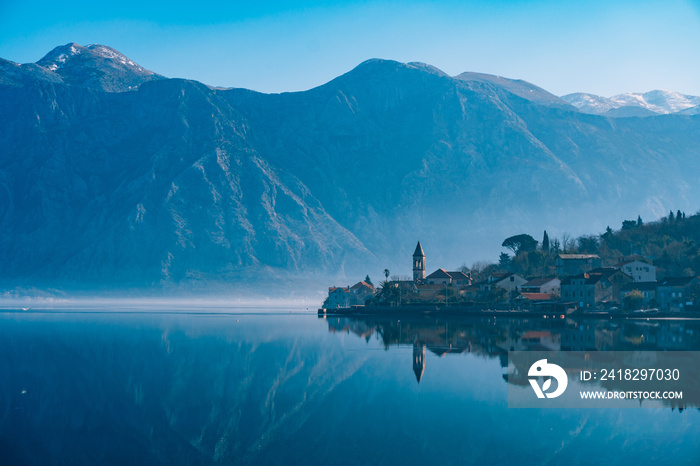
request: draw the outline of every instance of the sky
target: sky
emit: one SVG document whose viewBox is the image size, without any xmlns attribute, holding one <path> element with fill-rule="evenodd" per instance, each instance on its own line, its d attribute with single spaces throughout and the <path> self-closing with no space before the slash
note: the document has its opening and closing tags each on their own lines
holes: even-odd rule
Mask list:
<svg viewBox="0 0 700 466">
<path fill-rule="evenodd" d="M 348 71 L 370 57 L 430 63 L 452 76 L 468 70 L 527 80 L 557 95 L 575 92 L 588 92 L 605 96 L 621 93 L 665 89 L 700 96 L 700 0 L 570 1 L 566 0 L 416 1 L 266 1 L 250 2 L 203 0 L 187 4 L 164 0 L 142 1 L 130 0 L 108 1 L 0 0 L 0 57 L 20 63 L 35 62 L 58 45 L 74 42 L 84 45 L 96 43 L 112 46 L 144 67 L 166 76 L 193 79 L 215 86 L 248 88 L 263 92 L 299 91 L 318 86 Z"/>
</svg>

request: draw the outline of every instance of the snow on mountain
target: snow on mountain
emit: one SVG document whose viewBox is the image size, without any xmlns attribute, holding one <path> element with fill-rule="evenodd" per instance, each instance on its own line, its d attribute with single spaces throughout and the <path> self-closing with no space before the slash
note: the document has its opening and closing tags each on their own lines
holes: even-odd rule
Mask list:
<svg viewBox="0 0 700 466">
<path fill-rule="evenodd" d="M 700 97 L 664 90 L 655 90 L 644 93 L 628 93 L 620 94 L 607 98 L 592 94 L 580 93 L 568 94 L 560 98 L 576 107 L 583 113 L 597 114 L 616 117 L 637 116 L 649 116 L 660 114 L 676 113 L 700 105 Z"/>
<path fill-rule="evenodd" d="M 592 114 L 603 114 L 616 107 L 610 99 L 593 94 L 583 93 L 572 93 L 561 97 L 561 99 L 572 105 L 582 112 Z"/>
<path fill-rule="evenodd" d="M 645 93 L 631 93 L 616 95 L 609 99 L 620 106 L 637 106 L 662 114 L 674 113 L 695 106 L 700 105 L 700 97 L 681 94 L 676 92 L 664 90 L 655 90 Z"/>
<path fill-rule="evenodd" d="M 64 80 L 72 84 L 113 92 L 122 92 L 136 89 L 141 83 L 164 78 L 155 73 L 142 67 L 113 48 L 104 45 L 94 44 L 83 46 L 74 43 L 70 43 L 55 48 L 35 64 L 47 71 L 56 73 Z"/>
</svg>

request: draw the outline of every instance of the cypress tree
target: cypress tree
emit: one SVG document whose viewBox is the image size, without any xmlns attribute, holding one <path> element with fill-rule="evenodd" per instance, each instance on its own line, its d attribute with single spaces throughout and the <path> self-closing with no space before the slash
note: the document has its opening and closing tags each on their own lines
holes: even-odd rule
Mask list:
<svg viewBox="0 0 700 466">
<path fill-rule="evenodd" d="M 542 251 L 545 252 L 549 252 L 550 248 L 550 244 L 548 235 L 546 231 L 545 229 L 542 242 Z"/>
</svg>

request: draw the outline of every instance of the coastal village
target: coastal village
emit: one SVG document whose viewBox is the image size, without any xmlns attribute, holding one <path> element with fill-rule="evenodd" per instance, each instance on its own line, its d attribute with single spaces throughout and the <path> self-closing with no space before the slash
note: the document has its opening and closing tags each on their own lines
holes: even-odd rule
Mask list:
<svg viewBox="0 0 700 466">
<path fill-rule="evenodd" d="M 492 271 L 480 280 L 473 279 L 469 271 L 450 271 L 440 267 L 426 276 L 426 254 L 419 240 L 412 257 L 412 280 L 390 280 L 387 273 L 386 279 L 377 289 L 368 278 L 349 287 L 330 287 L 322 310 L 353 309 L 358 312 L 364 307 L 392 306 L 404 308 L 432 306 L 436 308 L 454 306 L 475 309 L 510 309 L 523 311 L 565 313 L 606 311 L 610 313 L 642 312 L 652 314 L 656 312 L 692 312 L 699 308 L 696 301 L 700 293 L 700 279 L 696 276 L 667 276 L 657 281 L 657 267 L 643 257 L 633 256 L 605 265 L 598 254 L 556 253 L 554 275 L 543 277 L 525 277 L 509 271 Z"/>
</svg>

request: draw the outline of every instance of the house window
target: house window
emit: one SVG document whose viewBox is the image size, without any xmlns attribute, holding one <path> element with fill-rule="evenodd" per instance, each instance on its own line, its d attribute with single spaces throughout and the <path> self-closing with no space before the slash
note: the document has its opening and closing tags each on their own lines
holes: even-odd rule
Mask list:
<svg viewBox="0 0 700 466">
<path fill-rule="evenodd" d="M 514 278 L 512 275 L 510 278 L 511 283 L 512 282 L 514 282 Z"/>
</svg>

